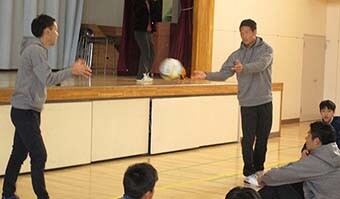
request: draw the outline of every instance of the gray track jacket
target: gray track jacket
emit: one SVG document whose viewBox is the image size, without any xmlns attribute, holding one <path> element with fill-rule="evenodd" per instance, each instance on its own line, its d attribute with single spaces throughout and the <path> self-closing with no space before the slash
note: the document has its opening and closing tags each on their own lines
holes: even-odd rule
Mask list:
<svg viewBox="0 0 340 199">
<path fill-rule="evenodd" d="M 303 182 L 304 195 L 306 199 L 340 199 L 340 191 L 339 187 L 340 183 L 340 151 L 335 142 L 329 144 L 320 146 L 319 148 L 315 149 L 311 152 L 309 156 L 298 161 L 279 168 L 272 169 L 266 173 L 262 178 L 262 182 L 269 186 L 275 186 L 294 183 Z"/>
<path fill-rule="evenodd" d="M 232 53 L 225 62 L 219 72 L 215 72 L 207 73 L 206 79 L 216 81 L 224 81 L 228 78 L 234 75 L 236 73 L 230 68 L 234 67 L 234 64 L 237 59 L 243 64 L 244 68 L 241 73 L 237 73 L 238 87 L 238 97 L 240 106 L 247 106 L 245 107 L 261 105 L 272 101 L 272 82 L 271 75 L 272 71 L 273 53 L 273 49 L 269 45 L 264 42 L 262 38 L 257 37 L 256 42 L 252 47 L 248 48 L 242 43 L 239 49 Z"/>
<path fill-rule="evenodd" d="M 20 65 L 18 69 L 16 80 L 15 88 L 11 98 L 11 102 L 12 106 L 19 109 L 30 110 L 41 111 L 46 100 L 47 86 L 54 85 L 60 83 L 64 80 L 72 76 L 71 68 L 64 70 L 56 72 L 52 72 L 52 70 L 48 63 L 48 52 L 39 39 L 32 38 L 23 42 L 21 53 L 20 61 Z"/>
</svg>

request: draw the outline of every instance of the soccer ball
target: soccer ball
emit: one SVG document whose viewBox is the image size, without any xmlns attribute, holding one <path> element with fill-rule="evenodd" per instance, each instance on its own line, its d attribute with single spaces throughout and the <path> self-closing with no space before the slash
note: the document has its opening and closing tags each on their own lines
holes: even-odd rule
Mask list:
<svg viewBox="0 0 340 199">
<path fill-rule="evenodd" d="M 180 61 L 176 59 L 170 58 L 165 58 L 160 64 L 159 70 L 160 72 L 161 77 L 166 80 L 173 80 L 181 78 L 182 75 L 185 70 Z"/>
</svg>

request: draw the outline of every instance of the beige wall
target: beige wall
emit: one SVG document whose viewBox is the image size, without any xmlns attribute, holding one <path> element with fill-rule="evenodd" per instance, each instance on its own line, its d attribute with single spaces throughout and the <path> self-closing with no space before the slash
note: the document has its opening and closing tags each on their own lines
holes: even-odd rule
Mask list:
<svg viewBox="0 0 340 199">
<path fill-rule="evenodd" d="M 84 9 L 82 23 L 93 24 L 103 25 L 110 26 L 114 26 L 121 27 L 122 25 L 123 18 L 124 4 L 124 0 L 95 0 L 97 1 L 91 0 L 84 0 Z"/>
<path fill-rule="evenodd" d="M 274 48 L 273 82 L 284 82 L 283 107 L 282 118 L 285 119 L 299 118 L 300 114 L 301 87 L 303 48 L 303 38 L 304 34 L 321 35 L 326 35 L 326 20 L 327 2 L 324 0 L 277 0 L 273 1 L 269 0 L 227 0 L 215 0 L 214 33 L 214 37 L 212 71 L 218 71 L 228 55 L 239 47 L 240 41 L 238 30 L 239 23 L 246 18 L 252 18 L 258 23 L 258 34 Z M 235 82 L 235 77 L 227 81 Z"/>
<path fill-rule="evenodd" d="M 120 27 L 122 26 L 124 9 L 124 0 L 84 0 L 84 12 L 82 20 L 83 23 L 103 25 L 110 26 L 115 26 Z M 172 1 L 174 0 L 163 0 L 163 11 L 165 10 L 166 11 L 170 9 L 173 5 L 176 7 L 178 3 L 178 0 Z M 173 20 L 177 22 L 178 14 L 175 9 L 173 14 L 176 15 Z"/>
</svg>

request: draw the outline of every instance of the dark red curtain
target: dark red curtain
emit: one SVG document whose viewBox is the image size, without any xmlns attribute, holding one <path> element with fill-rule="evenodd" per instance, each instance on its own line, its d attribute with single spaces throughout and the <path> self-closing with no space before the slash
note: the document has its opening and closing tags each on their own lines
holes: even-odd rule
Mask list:
<svg viewBox="0 0 340 199">
<path fill-rule="evenodd" d="M 119 47 L 119 52 L 118 65 L 117 67 L 119 76 L 120 75 L 134 75 L 136 74 L 138 69 L 139 55 L 139 50 L 136 42 L 134 38 L 134 17 L 132 16 L 133 10 L 134 0 L 125 0 L 124 3 L 124 14 L 123 19 L 122 36 Z"/>
<path fill-rule="evenodd" d="M 193 0 L 181 0 L 181 11 L 180 16 L 178 20 L 178 24 L 175 27 L 177 28 L 173 31 L 175 32 L 170 46 L 171 47 L 169 55 L 170 57 L 175 58 L 181 61 L 186 70 L 188 76 L 192 75 L 191 74 L 191 69 L 192 49 L 192 45 L 193 17 Z"/>
</svg>

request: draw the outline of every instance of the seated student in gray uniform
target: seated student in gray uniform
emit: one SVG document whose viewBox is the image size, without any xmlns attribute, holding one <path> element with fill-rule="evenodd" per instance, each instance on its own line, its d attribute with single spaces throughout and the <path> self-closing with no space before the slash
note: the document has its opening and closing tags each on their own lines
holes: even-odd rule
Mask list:
<svg viewBox="0 0 340 199">
<path fill-rule="evenodd" d="M 259 192 L 263 199 L 301 199 L 339 199 L 340 169 L 340 151 L 335 142 L 335 132 L 332 126 L 322 121 L 318 121 L 311 124 L 306 138 L 306 149 L 310 152 L 308 156 L 304 157 L 297 161 L 281 167 L 272 169 L 268 171 L 263 175 L 258 177 L 258 183 L 264 186 Z"/>
</svg>

